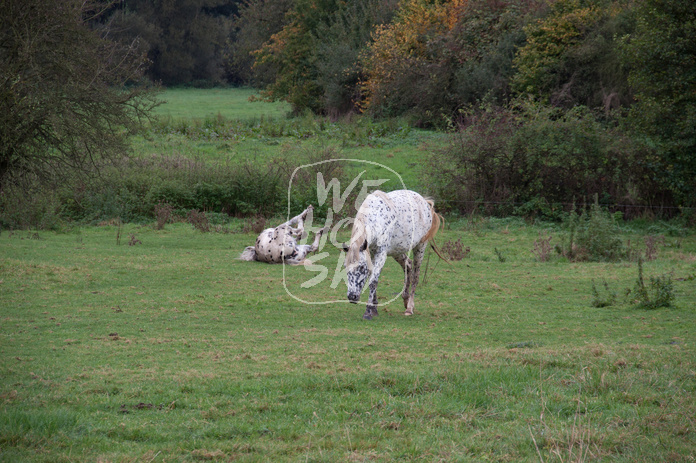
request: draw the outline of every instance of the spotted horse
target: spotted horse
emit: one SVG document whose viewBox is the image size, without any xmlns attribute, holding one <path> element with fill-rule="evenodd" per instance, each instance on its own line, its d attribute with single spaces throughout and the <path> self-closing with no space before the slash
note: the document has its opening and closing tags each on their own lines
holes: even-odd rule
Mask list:
<svg viewBox="0 0 696 463">
<path fill-rule="evenodd" d="M 401 294 L 403 299 L 406 316 L 413 315 L 415 291 L 418 284 L 420 268 L 428 241 L 432 240 L 439 230 L 445 219 L 434 211 L 434 202 L 413 191 L 407 190 L 399 190 L 388 193 L 377 191 L 367 196 L 360 207 L 354 221 L 349 243 L 343 247 L 346 252 L 345 264 L 347 273 L 348 300 L 353 303 L 357 303 L 369 276 L 369 296 L 363 319 L 369 320 L 378 315 L 377 306 L 377 287 L 380 274 L 388 256 L 392 256 L 403 268 L 405 276 L 404 287 Z M 408 257 L 409 251 L 413 251 L 413 258 Z M 433 250 L 442 258 L 434 245 Z"/>
<path fill-rule="evenodd" d="M 326 227 L 318 231 L 312 244 L 299 245 L 296 240 L 304 236 L 304 223 L 309 214 L 310 218 L 314 207 L 310 205 L 301 214 L 274 228 L 264 229 L 257 238 L 255 246 L 247 246 L 239 258 L 245 261 L 257 261 L 269 263 L 284 263 L 292 265 L 302 264 L 308 254 L 317 250 L 322 236 L 326 231 Z"/>
</svg>

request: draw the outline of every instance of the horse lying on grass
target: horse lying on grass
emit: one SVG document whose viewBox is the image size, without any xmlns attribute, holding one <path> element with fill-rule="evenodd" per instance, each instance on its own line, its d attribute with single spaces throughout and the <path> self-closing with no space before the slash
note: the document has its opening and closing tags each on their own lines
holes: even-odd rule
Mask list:
<svg viewBox="0 0 696 463">
<path fill-rule="evenodd" d="M 377 306 L 377 287 L 380 274 L 388 256 L 392 256 L 404 269 L 405 281 L 402 293 L 406 316 L 413 315 L 415 291 L 418 284 L 420 268 L 428 241 L 436 235 L 444 219 L 434 211 L 434 201 L 423 198 L 419 193 L 408 190 L 399 190 L 388 193 L 377 191 L 367 196 L 360 207 L 354 222 L 349 244 L 343 246 L 346 253 L 345 263 L 347 272 L 348 300 L 353 303 L 357 303 L 369 275 L 369 297 L 363 319 L 369 320 L 378 315 Z M 413 249 L 413 259 L 408 259 L 408 253 Z M 433 250 L 442 258 L 434 245 Z"/>
<path fill-rule="evenodd" d="M 240 256 L 240 260 L 251 261 L 257 261 L 269 263 L 284 263 L 292 265 L 301 265 L 308 254 L 317 250 L 321 236 L 328 230 L 324 227 L 318 232 L 312 245 L 298 245 L 296 239 L 301 237 L 304 233 L 304 222 L 313 210 L 311 205 L 300 214 L 275 228 L 265 229 L 257 238 L 255 246 L 247 246 Z M 294 229 L 293 225 L 298 225 Z"/>
</svg>

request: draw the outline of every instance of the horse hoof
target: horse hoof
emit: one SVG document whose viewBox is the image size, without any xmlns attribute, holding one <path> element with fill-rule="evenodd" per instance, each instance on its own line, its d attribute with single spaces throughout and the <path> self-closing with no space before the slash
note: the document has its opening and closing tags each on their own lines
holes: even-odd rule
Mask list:
<svg viewBox="0 0 696 463">
<path fill-rule="evenodd" d="M 404 315 L 407 316 L 411 316 L 414 314 L 411 312 L 405 312 Z"/>
<path fill-rule="evenodd" d="M 364 314 L 362 318 L 364 319 L 362 320 L 372 320 L 372 316 L 367 314 Z"/>
</svg>

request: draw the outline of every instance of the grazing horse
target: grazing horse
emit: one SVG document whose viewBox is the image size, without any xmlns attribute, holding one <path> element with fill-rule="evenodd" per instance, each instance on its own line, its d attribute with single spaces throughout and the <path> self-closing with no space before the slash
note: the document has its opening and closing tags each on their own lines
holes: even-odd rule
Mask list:
<svg viewBox="0 0 696 463">
<path fill-rule="evenodd" d="M 240 260 L 251 261 L 259 261 L 269 263 L 286 263 L 292 265 L 301 265 L 308 254 L 317 250 L 321 236 L 325 233 L 326 228 L 322 228 L 316 235 L 312 245 L 298 245 L 295 238 L 300 238 L 304 233 L 304 222 L 314 207 L 310 205 L 307 209 L 297 216 L 282 224 L 277 227 L 265 229 L 257 238 L 255 246 L 247 246 L 240 256 Z M 297 224 L 297 228 L 292 227 Z"/>
<path fill-rule="evenodd" d="M 415 192 L 408 190 L 399 190 L 388 193 L 377 191 L 367 196 L 360 208 L 354 221 L 350 240 L 348 246 L 343 245 L 346 252 L 345 264 L 347 271 L 348 301 L 357 304 L 369 274 L 369 297 L 363 319 L 369 320 L 377 314 L 377 288 L 379 276 L 388 256 L 392 256 L 404 268 L 405 280 L 402 296 L 407 317 L 413 314 L 415 291 L 418 283 L 420 267 L 426 248 L 427 242 L 433 238 L 438 231 L 443 220 L 441 216 L 434 211 L 434 203 Z M 409 260 L 408 253 L 413 249 L 413 258 Z"/>
</svg>

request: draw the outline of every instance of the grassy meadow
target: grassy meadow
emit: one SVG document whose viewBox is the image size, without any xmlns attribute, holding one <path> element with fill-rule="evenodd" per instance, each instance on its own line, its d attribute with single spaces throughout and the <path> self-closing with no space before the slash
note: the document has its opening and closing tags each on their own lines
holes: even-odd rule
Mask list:
<svg viewBox="0 0 696 463">
<path fill-rule="evenodd" d="M 231 218 L 204 234 L 181 219 L 156 230 L 154 223 L 125 223 L 110 219 L 94 225 L 74 224 L 58 231 L 30 230 L 0 232 L 0 462 L 348 461 L 545 462 L 617 461 L 621 462 L 694 461 L 696 449 L 696 232 L 668 223 L 635 222 L 621 225 L 620 239 L 633 250 L 633 258 L 613 263 L 572 262 L 552 251 L 547 262 L 538 258 L 539 239 L 550 235 L 552 245 L 561 243 L 566 233 L 560 225 L 471 216 L 447 218 L 447 227 L 436 239 L 441 249 L 461 244 L 464 257 L 447 265 L 429 251 L 416 299 L 415 316 L 405 318 L 400 300 L 380 307 L 380 315 L 370 322 L 361 320 L 366 296 L 358 306 L 345 303 L 345 283 L 332 284 L 340 252 L 328 242 L 313 259 L 327 269 L 328 277 L 310 288 L 305 284 L 319 273 L 308 266 L 287 267 L 239 261 L 236 256 L 256 239 L 252 218 Z M 255 136 L 210 140 L 158 131 L 133 143 L 140 156 L 166 152 L 218 162 L 233 162 L 232 155 L 269 157 L 310 151 L 325 143 L 347 156 L 383 163 L 402 175 L 407 186 L 418 188 L 418 171 L 412 168 L 441 136 L 413 130 L 402 136 L 357 143 L 342 131 L 337 137 Z M 658 237 L 655 259 L 643 262 L 644 281 L 670 273 L 675 298 L 673 306 L 650 310 L 634 304 L 638 267 L 635 256 L 646 254 L 646 237 Z M 380 302 L 397 297 L 403 283 L 399 265 L 390 259 L 379 283 Z M 196 105 L 186 90 L 164 93 L 177 117 L 207 117 L 205 111 L 189 116 L 181 108 Z M 596 308 L 597 300 L 616 292 L 612 305 Z M 328 300 L 341 300 L 331 304 L 310 304 Z M 347 239 L 345 229 L 335 239 Z"/>
<path fill-rule="evenodd" d="M 443 144 L 442 133 L 411 128 L 407 121 L 398 119 L 375 123 L 366 119 L 356 118 L 333 122 L 306 115 L 289 118 L 290 107 L 283 103 L 269 103 L 258 100 L 248 100 L 255 95 L 251 89 L 174 89 L 165 91 L 161 96 L 163 104 L 155 109 L 159 120 L 153 124 L 153 131 L 147 136 L 134 139 L 134 153 L 143 156 L 159 155 L 203 160 L 208 163 L 231 164 L 243 162 L 268 162 L 279 158 L 291 160 L 298 165 L 315 160 L 316 153 L 330 151 L 333 156 L 348 159 L 363 159 L 382 164 L 394 170 L 412 187 L 421 183 L 418 166 L 424 162 L 426 155 Z M 368 174 L 380 171 L 358 163 L 352 169 L 357 172 L 367 169 Z"/>
<path fill-rule="evenodd" d="M 273 118 L 278 119 L 285 118 L 290 110 L 289 104 L 283 103 L 269 103 L 259 100 L 250 104 L 249 98 L 258 97 L 258 92 L 250 88 L 219 88 L 207 89 L 185 88 L 174 88 L 167 90 L 160 95 L 161 105 L 155 109 L 155 114 L 160 117 L 189 120 L 194 119 L 202 119 L 221 116 L 233 119 Z"/>
</svg>

